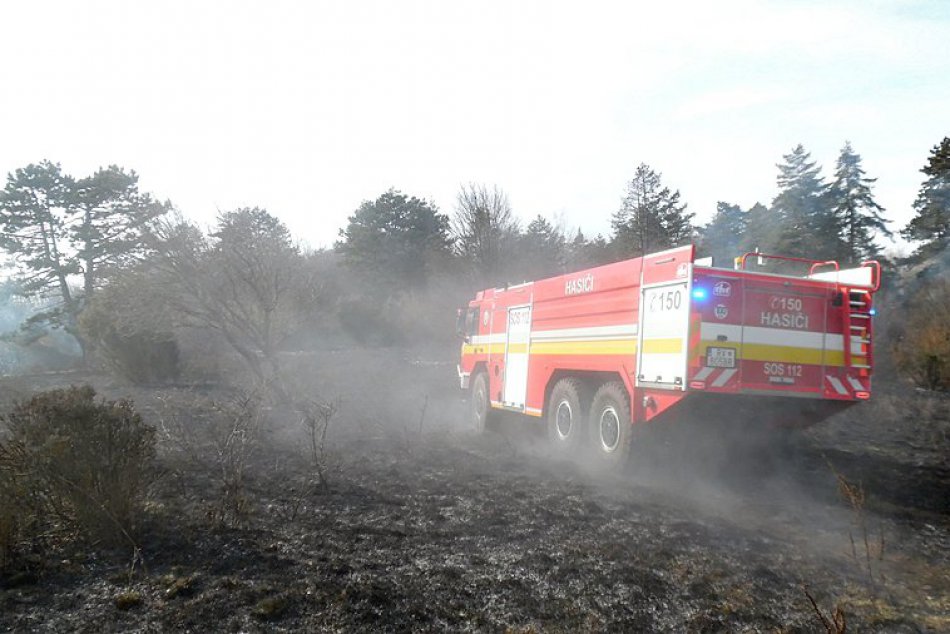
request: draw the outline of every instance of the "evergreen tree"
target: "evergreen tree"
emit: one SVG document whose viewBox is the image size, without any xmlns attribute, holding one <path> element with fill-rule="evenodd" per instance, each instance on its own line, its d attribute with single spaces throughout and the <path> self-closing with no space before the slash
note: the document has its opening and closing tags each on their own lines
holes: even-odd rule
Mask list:
<svg viewBox="0 0 950 634">
<path fill-rule="evenodd" d="M 521 237 L 522 276 L 527 280 L 534 280 L 561 274 L 565 270 L 566 258 L 566 241 L 563 233 L 542 216 L 538 215 L 535 219 L 530 222 Z"/>
<path fill-rule="evenodd" d="M 40 296 L 52 301 L 51 308 L 36 315 L 33 323 L 48 323 L 63 328 L 83 344 L 77 329 L 79 313 L 102 279 L 105 267 L 126 264 L 132 254 L 143 251 L 145 243 L 144 229 L 146 224 L 164 212 L 167 207 L 155 203 L 149 196 L 138 192 L 136 175 L 114 166 L 78 181 L 63 172 L 60 166 L 47 160 L 18 169 L 8 175 L 6 186 L 0 193 L 0 247 L 12 255 L 20 273 L 20 287 L 23 295 Z M 78 273 L 83 275 L 83 289 L 73 288 L 70 278 Z"/>
<path fill-rule="evenodd" d="M 8 175 L 6 186 L 0 196 L 0 220 L 3 226 L 3 248 L 14 256 L 15 262 L 24 272 L 22 288 L 26 293 L 45 295 L 57 293 L 66 306 L 73 304 L 73 293 L 67 278 L 77 271 L 75 260 L 71 259 L 68 252 L 69 224 L 75 210 L 72 193 L 75 181 L 63 172 L 59 164 L 44 161 L 39 164 L 31 164 Z"/>
<path fill-rule="evenodd" d="M 434 266 L 449 254 L 450 245 L 448 216 L 440 213 L 435 205 L 415 197 L 409 197 L 392 188 L 373 201 L 364 201 L 348 221 L 348 226 L 340 231 L 341 240 L 334 247 L 342 254 L 347 265 L 360 272 L 369 275 L 370 279 L 390 289 L 424 286 Z"/>
<path fill-rule="evenodd" d="M 871 187 L 876 179 L 865 177 L 860 155 L 854 152 L 850 143 L 846 142 L 838 157 L 834 181 L 831 186 L 831 195 L 834 205 L 834 213 L 841 228 L 844 251 L 839 255 L 839 259 L 852 263 L 876 256 L 880 250 L 874 239 L 876 232 L 888 237 L 892 236 L 882 215 L 884 209 L 875 201 L 871 192 Z"/>
<path fill-rule="evenodd" d="M 760 203 L 756 203 L 745 213 L 745 230 L 739 241 L 737 257 L 745 253 L 757 250 L 764 252 L 770 252 L 774 250 L 774 246 L 778 241 L 778 235 L 781 231 L 782 226 L 777 213 Z"/>
<path fill-rule="evenodd" d="M 574 271 L 606 264 L 616 261 L 612 245 L 600 234 L 588 240 L 579 228 L 574 238 L 567 247 L 567 254 L 566 271 Z"/>
<path fill-rule="evenodd" d="M 679 191 L 672 192 L 661 184 L 661 175 L 645 164 L 640 164 L 628 185 L 621 209 L 613 215 L 612 224 L 614 231 L 613 241 L 621 257 L 635 257 L 688 243 L 692 239 L 693 229 L 691 222 L 694 214 L 686 212 L 686 204 L 681 204 Z"/>
<path fill-rule="evenodd" d="M 788 154 L 783 156 L 785 162 L 778 165 L 779 171 L 777 182 L 780 190 L 772 205 L 773 214 L 781 226 L 775 242 L 770 248 L 781 254 L 818 259 L 832 259 L 841 252 L 840 224 L 832 209 L 829 187 L 824 182 L 820 174 L 820 168 L 800 143 Z"/>
<path fill-rule="evenodd" d="M 923 242 L 918 252 L 921 256 L 938 252 L 950 243 L 950 137 L 945 137 L 939 144 L 933 147 L 927 163 L 921 170 L 927 177 L 921 186 L 913 206 L 917 214 L 901 232 L 906 239 Z"/>
<path fill-rule="evenodd" d="M 713 218 L 700 231 L 700 250 L 703 255 L 712 256 L 716 264 L 722 266 L 731 266 L 734 258 L 740 255 L 740 244 L 747 229 L 748 222 L 747 215 L 739 206 L 730 204 L 720 201 L 717 205 L 717 211 Z"/>
<path fill-rule="evenodd" d="M 160 204 L 149 195 L 138 191 L 138 175 L 133 171 L 126 172 L 123 168 L 113 165 L 105 169 L 100 169 L 94 174 L 75 183 L 74 198 L 79 218 L 73 227 L 71 238 L 77 249 L 78 267 L 83 276 L 83 286 L 86 297 L 91 296 L 106 270 L 115 270 L 130 263 L 145 250 L 145 233 L 153 221 L 168 211 L 170 203 Z"/>
</svg>

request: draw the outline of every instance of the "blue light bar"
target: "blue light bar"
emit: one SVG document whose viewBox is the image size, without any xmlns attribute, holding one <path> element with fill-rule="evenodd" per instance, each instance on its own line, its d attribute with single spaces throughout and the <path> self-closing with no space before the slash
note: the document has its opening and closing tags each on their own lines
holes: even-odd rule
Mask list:
<svg viewBox="0 0 950 634">
<path fill-rule="evenodd" d="M 869 311 L 869 313 L 871 316 L 875 316 L 877 311 L 876 310 L 875 308 L 871 308 Z"/>
<path fill-rule="evenodd" d="M 692 290 L 692 295 L 693 299 L 698 300 L 704 300 L 707 296 L 707 292 L 705 288 L 699 287 L 694 287 Z"/>
</svg>

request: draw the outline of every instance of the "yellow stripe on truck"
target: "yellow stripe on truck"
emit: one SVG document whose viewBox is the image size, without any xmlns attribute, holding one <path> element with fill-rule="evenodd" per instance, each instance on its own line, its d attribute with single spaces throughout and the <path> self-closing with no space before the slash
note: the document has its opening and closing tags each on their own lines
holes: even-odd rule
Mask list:
<svg viewBox="0 0 950 634">
<path fill-rule="evenodd" d="M 741 360 L 836 366 L 844 366 L 844 355 L 842 351 L 803 347 L 731 342 L 702 341 L 699 347 L 700 356 L 705 357 L 708 347 L 729 347 L 737 350 L 737 359 Z M 530 355 L 637 355 L 637 341 L 628 339 L 615 340 L 602 340 L 547 342 L 534 342 L 530 344 Z M 683 340 L 677 339 L 645 339 L 644 352 L 648 354 L 676 354 L 682 352 Z M 463 354 L 482 354 L 505 355 L 506 343 L 493 343 L 476 345 L 466 344 L 462 349 Z M 516 354 L 529 353 L 528 344 L 521 343 L 510 346 L 509 351 Z M 852 353 L 851 364 L 866 364 L 866 356 Z"/>
<path fill-rule="evenodd" d="M 505 343 L 494 343 L 490 344 L 467 344 L 462 347 L 462 354 L 490 354 L 494 355 L 499 354 L 504 354 L 505 350 Z"/>
<path fill-rule="evenodd" d="M 705 356 L 708 347 L 729 347 L 737 349 L 737 356 L 739 360 L 753 361 L 776 362 L 813 365 L 844 366 L 844 353 L 840 351 L 812 348 L 745 343 L 741 344 L 741 348 L 735 344 L 730 345 L 714 341 L 703 341 L 700 348 L 700 355 Z M 857 355 L 852 355 L 852 363 L 866 363 L 865 358 Z"/>
<path fill-rule="evenodd" d="M 549 342 L 535 342 L 531 344 L 530 355 L 636 355 L 636 340 L 604 340 Z"/>
<path fill-rule="evenodd" d="M 658 338 L 656 339 L 644 339 L 643 346 L 643 354 L 677 354 L 682 352 L 683 348 L 683 338 Z"/>
</svg>

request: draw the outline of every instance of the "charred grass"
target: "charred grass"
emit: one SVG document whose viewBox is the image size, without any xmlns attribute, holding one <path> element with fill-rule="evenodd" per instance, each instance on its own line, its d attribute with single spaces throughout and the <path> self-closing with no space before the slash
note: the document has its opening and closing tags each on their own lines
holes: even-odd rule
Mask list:
<svg viewBox="0 0 950 634">
<path fill-rule="evenodd" d="M 139 536 L 142 565 L 133 565 L 123 550 L 105 552 L 83 543 L 68 543 L 41 562 L 27 557 L 0 575 L 0 629 L 28 630 L 407 631 L 818 631 L 844 617 L 849 631 L 936 631 L 950 629 L 949 593 L 950 511 L 931 494 L 946 485 L 938 452 L 910 452 L 904 443 L 922 443 L 911 430 L 864 424 L 865 442 L 848 420 L 835 421 L 779 449 L 708 441 L 686 464 L 672 459 L 678 444 L 658 442 L 650 460 L 635 462 L 624 474 L 605 476 L 577 463 L 553 460 L 539 447 L 543 437 L 524 424 L 478 438 L 461 428 L 450 402 L 407 391 L 377 399 L 340 384 L 340 411 L 315 453 L 314 430 L 292 409 L 264 408 L 259 426 L 253 429 L 222 402 L 235 402 L 227 390 L 204 388 L 202 411 L 192 389 L 133 391 L 115 384 L 97 387 L 132 397 L 147 421 L 172 420 L 172 402 L 190 411 L 217 412 L 220 433 L 254 433 L 236 458 L 199 434 L 159 445 L 160 475 Z M 886 546 L 868 578 L 854 504 L 842 498 L 839 476 L 864 491 L 860 519 L 871 535 L 884 534 Z M 228 476 L 238 457 L 240 479 Z M 890 488 L 877 486 L 884 479 L 898 480 Z M 187 425 L 212 424 L 193 417 Z M 314 455 L 325 463 L 315 471 Z"/>
</svg>

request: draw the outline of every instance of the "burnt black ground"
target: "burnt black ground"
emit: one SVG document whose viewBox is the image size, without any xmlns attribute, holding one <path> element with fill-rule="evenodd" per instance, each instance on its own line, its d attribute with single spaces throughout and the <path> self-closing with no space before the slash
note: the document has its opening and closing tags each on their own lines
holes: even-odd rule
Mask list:
<svg viewBox="0 0 950 634">
<path fill-rule="evenodd" d="M 138 566 L 130 581 L 128 553 L 101 554 L 78 546 L 47 566 L 2 578 L 0 630 L 27 631 L 676 631 L 822 631 L 802 586 L 806 586 L 827 614 L 838 604 L 847 615 L 849 631 L 950 631 L 950 509 L 947 505 L 946 423 L 938 401 L 925 424 L 908 420 L 896 409 L 889 420 L 856 413 L 778 443 L 762 444 L 760 435 L 685 428 L 659 434 L 623 474 L 603 475 L 578 462 L 552 459 L 543 449 L 543 435 L 510 419 L 500 433 L 477 437 L 465 430 L 451 398 L 428 401 L 425 416 L 416 393 L 405 396 L 413 408 L 384 397 L 380 408 L 401 406 L 405 414 L 381 422 L 368 392 L 361 401 L 350 395 L 333 437 L 334 470 L 328 492 L 300 487 L 297 476 L 307 470 L 295 423 L 274 411 L 248 478 L 249 516 L 226 526 L 210 520 L 207 511 L 215 502 L 215 484 L 201 468 L 169 462 L 139 538 L 147 571 Z M 867 489 L 865 518 L 876 554 L 879 536 L 884 535 L 884 557 L 873 559 L 869 579 L 857 514 L 840 498 L 833 470 Z M 116 386 L 98 378 L 102 394 L 130 394 L 148 416 L 155 391 Z M 137 592 L 140 603 L 120 610 L 116 599 Z M 852 555 L 850 535 L 857 536 L 857 561 Z M 897 401 L 883 395 L 878 408 Z"/>
</svg>

